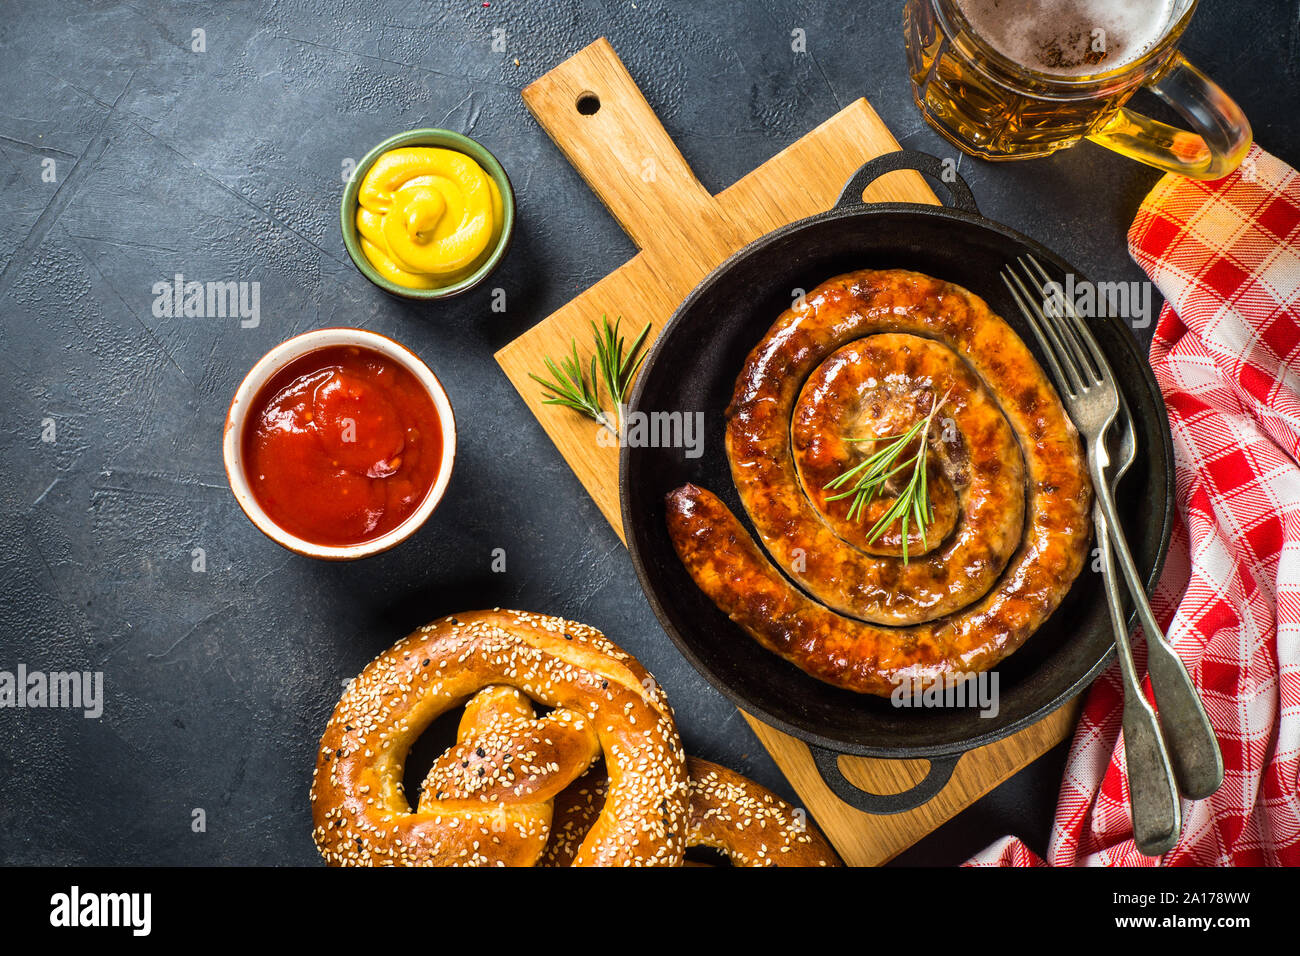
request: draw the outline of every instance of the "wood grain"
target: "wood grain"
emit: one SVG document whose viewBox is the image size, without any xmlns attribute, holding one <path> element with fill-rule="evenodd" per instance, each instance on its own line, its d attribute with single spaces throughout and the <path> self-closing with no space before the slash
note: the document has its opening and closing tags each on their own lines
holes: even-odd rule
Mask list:
<svg viewBox="0 0 1300 956">
<path fill-rule="evenodd" d="M 685 296 L 721 261 L 750 241 L 778 227 L 831 208 L 850 175 L 869 159 L 900 147 L 864 98 L 857 100 L 717 196 L 704 190 L 609 43 L 602 37 L 523 90 L 525 104 L 641 250 L 639 254 L 496 353 L 499 364 L 616 531 L 623 537 L 618 494 L 618 448 L 599 440 L 599 426 L 567 409 L 542 404 L 539 386 L 528 377 L 545 356 L 566 353 L 572 338 L 589 342 L 589 322 L 621 315 L 634 331 L 649 320 L 656 336 Z M 925 806 L 901 815 L 866 815 L 840 802 L 818 778 L 806 745 L 746 715 L 748 722 L 848 863 L 874 866 L 891 858 L 1066 737 L 1077 719 L 1077 707 L 1071 705 L 1019 734 L 964 755 L 947 787 Z M 907 789 L 924 773 L 926 762 L 844 758 L 841 766 L 852 781 L 882 794 Z M 866 201 L 938 202 L 918 173 L 897 171 L 876 181 L 863 195 Z M 591 106 L 593 96 L 600 104 L 594 113 L 580 112 L 579 99 Z"/>
</svg>

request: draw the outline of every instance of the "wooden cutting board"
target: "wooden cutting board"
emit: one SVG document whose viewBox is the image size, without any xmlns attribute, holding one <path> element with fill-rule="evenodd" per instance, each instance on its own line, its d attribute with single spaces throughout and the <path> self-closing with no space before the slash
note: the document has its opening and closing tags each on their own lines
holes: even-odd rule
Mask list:
<svg viewBox="0 0 1300 956">
<path fill-rule="evenodd" d="M 597 441 L 597 425 L 568 409 L 542 404 L 540 388 L 527 374 L 542 370 L 542 356 L 562 357 L 575 337 L 585 358 L 590 340 L 589 322 L 622 315 L 633 334 L 650 320 L 656 335 L 694 286 L 731 253 L 768 231 L 830 208 L 848 177 L 867 160 L 900 147 L 865 99 L 859 99 L 715 197 L 702 187 L 606 39 L 601 38 L 522 90 L 528 108 L 640 249 L 640 253 L 497 353 L 499 364 L 617 532 L 623 537 L 618 492 L 618 450 Z M 844 804 L 821 782 L 806 745 L 744 714 L 753 729 L 848 864 L 873 866 L 891 858 L 1065 738 L 1078 719 L 1075 703 L 1016 735 L 964 755 L 945 789 L 922 808 L 890 816 L 867 815 Z M 851 758 L 840 761 L 852 782 L 880 794 L 907 790 L 923 777 L 928 762 Z M 878 180 L 865 193 L 866 201 L 938 202 L 919 173 L 898 171 Z"/>
</svg>

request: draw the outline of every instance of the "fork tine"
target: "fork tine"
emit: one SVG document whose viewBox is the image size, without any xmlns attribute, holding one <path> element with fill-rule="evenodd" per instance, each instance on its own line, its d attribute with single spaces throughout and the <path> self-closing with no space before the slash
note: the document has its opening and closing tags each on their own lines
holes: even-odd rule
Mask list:
<svg viewBox="0 0 1300 956">
<path fill-rule="evenodd" d="M 1064 296 L 1060 296 L 1063 315 L 1055 316 L 1057 329 L 1072 348 L 1072 357 L 1083 372 L 1094 382 L 1099 382 L 1104 380 L 1100 369 L 1080 333 L 1080 329 L 1084 327 L 1084 323 L 1071 302 Z M 1042 282 L 1051 282 L 1050 276 L 1032 254 L 1026 254 L 1020 261 L 1022 268 L 1032 276 L 1028 265 L 1032 265 L 1042 278 Z M 1034 280 L 1037 287 L 1042 287 L 1038 280 Z"/>
<path fill-rule="evenodd" d="M 1015 272 L 1008 266 L 1003 270 L 1002 278 L 1012 295 L 1038 341 L 1054 375 L 1056 382 L 1061 389 L 1072 395 L 1079 391 L 1080 383 L 1076 378 L 1066 373 L 1058 356 L 1058 348 L 1048 341 L 1046 327 L 1046 318 L 1028 290 Z"/>
<path fill-rule="evenodd" d="M 1115 382 L 1113 372 L 1094 335 L 1070 303 L 1067 307 L 1067 312 L 1075 327 L 1078 337 L 1091 356 L 1093 365 L 1098 374 L 1099 381 L 1113 385 Z M 1027 258 L 1040 274 L 1046 277 L 1047 273 L 1033 256 L 1029 254 Z"/>
<path fill-rule="evenodd" d="M 1089 334 L 1086 325 L 1074 308 L 1074 303 L 1062 295 L 1061 299 L 1062 315 L 1054 316 L 1054 324 L 1062 337 L 1070 347 L 1070 356 L 1092 385 L 1100 385 L 1105 379 L 1095 354 L 1089 349 L 1086 339 Z M 1021 267 L 1028 275 L 1035 286 L 1045 289 L 1029 270 L 1026 260 L 1033 265 L 1045 280 L 1051 281 L 1047 272 L 1031 254 L 1021 258 Z"/>
<path fill-rule="evenodd" d="M 1018 263 L 1024 274 L 1034 286 L 1035 295 L 1030 297 L 1018 275 L 1017 280 L 1032 302 L 1046 333 L 1056 347 L 1057 356 L 1063 367 L 1073 374 L 1076 390 L 1082 390 L 1087 384 L 1089 377 L 1084 369 L 1080 368 L 1071 343 L 1065 338 L 1059 320 L 1047 314 L 1046 305 L 1048 298 L 1046 288 L 1036 282 L 1023 261 L 1018 259 Z"/>
<path fill-rule="evenodd" d="M 1044 309 L 1045 321 L 1049 331 L 1065 354 L 1066 362 L 1079 377 L 1080 387 L 1084 388 L 1097 382 L 1098 376 L 1086 357 L 1086 351 L 1070 329 L 1070 323 L 1062 316 L 1047 316 Z M 1028 279 L 1034 286 L 1040 301 L 1045 303 L 1048 299 L 1046 286 L 1035 278 L 1024 257 L 1018 257 L 1018 263 Z M 1062 305 L 1062 310 L 1068 314 L 1073 313 L 1073 306 L 1063 294 L 1059 298 Z"/>
<path fill-rule="evenodd" d="M 1056 317 L 1056 326 L 1071 347 L 1073 359 L 1093 385 L 1106 382 L 1104 358 L 1099 358 L 1099 350 L 1094 352 L 1091 341 L 1091 334 L 1082 318 L 1078 314 L 1073 305 L 1065 296 L 1060 296 L 1063 307 L 1063 315 Z M 1042 265 L 1031 255 L 1026 255 L 1021 262 L 1021 267 L 1030 272 L 1025 260 L 1035 268 L 1045 281 L 1051 281 Z"/>
</svg>

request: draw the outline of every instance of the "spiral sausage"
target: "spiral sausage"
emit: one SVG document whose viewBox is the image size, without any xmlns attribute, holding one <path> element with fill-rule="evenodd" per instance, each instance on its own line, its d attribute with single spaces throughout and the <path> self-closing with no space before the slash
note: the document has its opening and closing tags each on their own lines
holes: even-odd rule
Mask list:
<svg viewBox="0 0 1300 956">
<path fill-rule="evenodd" d="M 748 356 L 728 410 L 727 449 L 738 494 L 769 553 L 802 590 L 780 574 L 718 497 L 691 484 L 671 492 L 666 501 L 670 537 L 697 585 L 757 641 L 821 680 L 859 692 L 888 695 L 899 681 L 987 669 L 1018 647 L 1055 610 L 1081 568 L 1090 533 L 1091 487 L 1078 437 L 1053 388 L 1024 343 L 981 299 L 960 287 L 916 272 L 864 270 L 829 279 L 782 315 Z M 930 499 L 935 515 L 924 539 L 909 528 L 907 561 L 901 558 L 902 527 L 891 527 L 872 543 L 865 534 L 891 499 L 876 500 L 860 526 L 844 519 L 848 501 L 828 502 L 825 483 L 861 460 L 873 445 L 859 440 L 897 434 L 938 406 L 934 425 L 923 439 L 929 443 Z"/>
</svg>

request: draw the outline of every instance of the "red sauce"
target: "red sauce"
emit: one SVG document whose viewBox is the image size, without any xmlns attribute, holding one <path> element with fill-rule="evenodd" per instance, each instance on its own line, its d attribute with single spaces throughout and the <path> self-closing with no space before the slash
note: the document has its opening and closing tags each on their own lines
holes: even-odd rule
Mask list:
<svg viewBox="0 0 1300 956">
<path fill-rule="evenodd" d="M 441 422 L 429 393 L 407 369 L 372 350 L 349 346 L 332 346 L 307 353 L 277 372 L 255 396 L 243 433 L 243 464 L 253 495 L 268 516 L 285 531 L 317 545 L 349 545 L 367 541 L 393 530 L 417 509 L 437 479 L 442 451 Z"/>
</svg>

